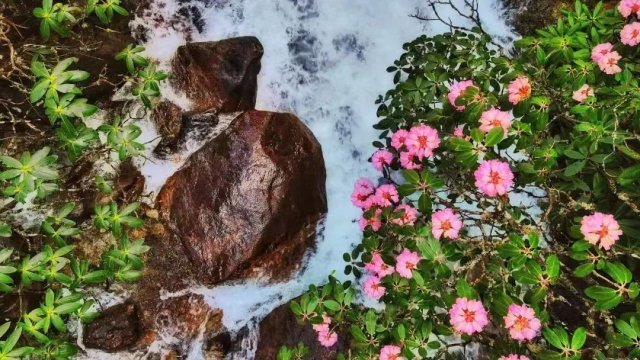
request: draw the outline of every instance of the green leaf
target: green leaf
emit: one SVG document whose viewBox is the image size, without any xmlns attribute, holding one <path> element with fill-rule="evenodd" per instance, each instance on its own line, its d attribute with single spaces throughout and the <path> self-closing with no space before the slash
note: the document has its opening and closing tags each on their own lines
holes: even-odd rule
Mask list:
<svg viewBox="0 0 640 360">
<path fill-rule="evenodd" d="M 587 161 L 583 160 L 572 163 L 568 166 L 566 168 L 564 172 L 564 175 L 569 177 L 577 174 L 582 171 Z"/>
<path fill-rule="evenodd" d="M 485 139 L 485 144 L 488 148 L 489 147 L 496 145 L 501 142 L 504 136 L 504 130 L 500 127 L 495 127 L 488 132 Z"/>
<path fill-rule="evenodd" d="M 553 346 L 558 349 L 563 350 L 564 348 L 560 337 L 556 332 L 554 329 L 546 328 L 544 328 L 542 332 L 545 339 Z"/>
<path fill-rule="evenodd" d="M 579 327 L 574 333 L 572 337 L 571 344 L 571 349 L 576 350 L 578 350 L 582 348 L 586 341 L 587 333 L 586 329 L 582 327 Z"/>
</svg>

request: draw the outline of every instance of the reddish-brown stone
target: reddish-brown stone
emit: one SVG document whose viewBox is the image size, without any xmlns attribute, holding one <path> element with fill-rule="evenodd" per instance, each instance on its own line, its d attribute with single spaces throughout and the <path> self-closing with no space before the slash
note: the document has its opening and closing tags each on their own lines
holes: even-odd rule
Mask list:
<svg viewBox="0 0 640 360">
<path fill-rule="evenodd" d="M 284 304 L 274 310 L 260 323 L 258 344 L 255 357 L 256 360 L 267 360 L 276 359 L 276 356 L 281 346 L 285 345 L 291 348 L 296 346 L 301 342 L 310 348 L 310 354 L 309 359 L 320 360 L 334 360 L 339 352 L 344 352 L 348 346 L 346 337 L 340 333 L 338 336 L 338 342 L 330 348 L 325 348 L 319 344 L 316 333 L 309 324 L 303 324 L 299 323 L 288 304 Z"/>
<path fill-rule="evenodd" d="M 254 109 L 257 91 L 257 76 L 261 67 L 260 61 L 263 54 L 263 48 L 256 37 L 239 37 L 215 42 L 189 43 L 178 48 L 177 53 L 173 61 L 171 82 L 178 89 L 183 91 L 192 102 L 191 111 L 196 113 L 206 111 L 216 110 L 220 112 L 230 112 Z"/>
<path fill-rule="evenodd" d="M 159 194 L 158 203 L 162 219 L 168 224 L 167 229 L 185 249 L 197 275 L 197 282 L 216 283 L 234 277 L 245 275 L 252 269 L 262 266 L 271 275 L 279 278 L 287 276 L 297 267 L 304 252 L 313 242 L 318 222 L 327 210 L 325 187 L 325 169 L 320 145 L 308 128 L 293 115 L 256 111 L 250 111 L 240 115 L 231 122 L 228 128 L 192 155 L 184 166 L 169 179 Z"/>
</svg>

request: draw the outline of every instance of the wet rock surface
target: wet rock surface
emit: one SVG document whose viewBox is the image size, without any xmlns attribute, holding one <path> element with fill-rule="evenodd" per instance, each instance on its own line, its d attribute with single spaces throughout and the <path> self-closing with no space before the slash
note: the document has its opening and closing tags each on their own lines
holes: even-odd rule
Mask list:
<svg viewBox="0 0 640 360">
<path fill-rule="evenodd" d="M 312 244 L 318 222 L 326 211 L 325 172 L 320 145 L 305 125 L 292 115 L 257 111 L 248 111 L 235 118 L 225 131 L 193 154 L 185 165 L 168 180 L 158 196 L 158 207 L 172 234 L 184 247 L 199 279 L 212 284 L 231 278 L 237 278 L 264 265 L 274 277 L 285 277 L 294 270 L 306 249 Z"/>
<path fill-rule="evenodd" d="M 309 324 L 300 324 L 287 303 L 277 308 L 266 317 L 259 325 L 259 337 L 255 359 L 258 360 L 268 360 L 275 359 L 280 347 L 285 345 L 291 348 L 296 346 L 301 342 L 310 348 L 310 355 L 307 359 L 320 360 L 331 360 L 336 359 L 337 354 L 344 351 L 349 347 L 345 336 L 339 334 L 337 343 L 330 348 L 322 347 L 317 340 L 317 334 Z"/>
<path fill-rule="evenodd" d="M 138 314 L 138 310 L 135 304 L 131 302 L 121 303 L 103 311 L 100 316 L 84 327 L 84 343 L 86 347 L 100 349 L 111 352 L 132 349 L 142 337 L 142 326 Z"/>
<path fill-rule="evenodd" d="M 191 110 L 195 113 L 213 110 L 221 112 L 230 112 L 254 109 L 257 91 L 257 76 L 261 67 L 260 63 L 263 53 L 263 47 L 256 37 L 240 37 L 214 42 L 190 43 L 179 47 L 173 61 L 171 82 L 174 87 L 184 92 L 192 102 Z"/>
</svg>

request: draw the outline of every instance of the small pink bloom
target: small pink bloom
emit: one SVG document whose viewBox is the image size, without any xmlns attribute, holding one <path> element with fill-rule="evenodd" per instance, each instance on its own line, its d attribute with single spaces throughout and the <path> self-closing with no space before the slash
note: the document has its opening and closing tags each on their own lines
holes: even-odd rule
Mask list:
<svg viewBox="0 0 640 360">
<path fill-rule="evenodd" d="M 489 323 L 486 310 L 480 301 L 474 300 L 469 300 L 466 298 L 457 298 L 451 309 L 449 310 L 450 322 L 453 327 L 455 332 L 470 335 L 481 332 L 485 326 Z"/>
<path fill-rule="evenodd" d="M 530 360 L 527 356 L 523 355 L 514 354 L 510 354 L 510 355 L 501 357 L 497 360 Z"/>
<path fill-rule="evenodd" d="M 418 215 L 417 211 L 412 206 L 405 204 L 401 204 L 396 207 L 395 211 L 398 212 L 403 211 L 402 217 L 398 218 L 392 220 L 392 222 L 399 225 L 408 226 L 412 226 L 416 220 Z"/>
<path fill-rule="evenodd" d="M 513 118 L 509 112 L 502 111 L 494 107 L 483 112 L 480 118 L 480 122 L 481 126 L 479 128 L 482 132 L 487 133 L 494 128 L 501 127 L 506 135 L 512 123 Z"/>
<path fill-rule="evenodd" d="M 475 184 L 479 191 L 491 197 L 498 195 L 505 195 L 513 184 L 514 175 L 513 174 L 508 163 L 497 160 L 489 160 L 483 162 L 474 173 L 475 179 Z"/>
<path fill-rule="evenodd" d="M 391 138 L 391 146 L 395 148 L 397 150 L 401 150 L 405 145 L 409 134 L 408 130 L 400 129 L 393 133 L 393 134 Z"/>
<path fill-rule="evenodd" d="M 622 16 L 626 18 L 630 16 L 632 15 L 630 14 L 636 14 L 636 16 L 640 17 L 640 0 L 621 0 L 618 6 L 618 9 Z"/>
<path fill-rule="evenodd" d="M 321 323 L 312 325 L 313 328 L 316 332 L 329 331 L 329 326 L 332 322 L 330 317 L 325 313 L 321 316 L 323 317 L 323 322 Z"/>
<path fill-rule="evenodd" d="M 612 51 L 601 58 L 598 62 L 600 69 L 605 73 L 609 75 L 613 75 L 621 72 L 622 70 L 618 64 L 621 57 L 616 51 Z"/>
<path fill-rule="evenodd" d="M 464 138 L 463 127 L 464 126 L 459 126 L 455 128 L 453 134 L 454 137 L 463 138 Z"/>
<path fill-rule="evenodd" d="M 351 200 L 354 205 L 360 208 L 365 208 L 367 201 L 374 192 L 375 188 L 374 184 L 369 180 L 365 178 L 361 178 L 356 181 L 351 197 Z"/>
<path fill-rule="evenodd" d="M 591 89 L 589 85 L 585 84 L 579 89 L 577 90 L 573 93 L 573 99 L 578 102 L 582 103 L 583 102 L 589 97 L 594 96 L 594 92 L 593 89 Z"/>
<path fill-rule="evenodd" d="M 523 305 L 511 304 L 508 309 L 508 313 L 504 318 L 505 324 L 505 328 L 509 330 L 511 338 L 519 341 L 530 340 L 538 336 L 541 326 L 541 322 L 535 315 L 534 310 L 525 304 Z"/>
<path fill-rule="evenodd" d="M 383 169 L 384 165 L 390 165 L 393 159 L 393 154 L 386 150 L 384 150 L 380 149 L 382 150 L 377 150 L 372 156 L 371 160 L 373 165 L 376 170 L 380 171 Z"/>
<path fill-rule="evenodd" d="M 381 209 L 376 209 L 374 214 L 369 218 L 367 218 L 363 215 L 359 220 L 359 224 L 361 231 L 363 231 L 369 226 L 370 226 L 372 230 L 376 232 L 382 227 L 381 214 Z"/>
<path fill-rule="evenodd" d="M 364 282 L 363 287 L 365 294 L 375 300 L 379 300 L 386 292 L 386 287 L 382 286 L 380 278 L 373 276 L 369 276 Z"/>
<path fill-rule="evenodd" d="M 455 239 L 458 237 L 460 229 L 462 228 L 462 223 L 455 213 L 451 209 L 445 208 L 447 209 L 440 210 L 433 213 L 431 218 L 432 224 L 432 233 L 435 238 L 439 239 L 443 237 L 451 239 Z"/>
<path fill-rule="evenodd" d="M 397 346 L 393 345 L 385 345 L 380 351 L 379 360 L 404 360 L 405 358 L 400 355 L 401 353 L 401 348 Z"/>
<path fill-rule="evenodd" d="M 610 43 L 603 43 L 596 46 L 592 49 L 591 56 L 592 61 L 596 62 L 597 63 L 606 55 L 613 51 L 613 45 Z"/>
<path fill-rule="evenodd" d="M 580 230 L 588 242 L 594 245 L 596 245 L 608 251 L 614 243 L 615 244 L 623 233 L 613 215 L 596 212 L 593 215 L 585 216 L 582 219 Z"/>
<path fill-rule="evenodd" d="M 532 88 L 527 77 L 521 76 L 510 82 L 509 87 L 508 86 L 509 102 L 515 105 L 524 100 L 530 97 Z"/>
<path fill-rule="evenodd" d="M 318 340 L 322 346 L 327 347 L 327 348 L 331 347 L 337 342 L 338 338 L 338 336 L 336 332 L 330 330 L 328 331 L 324 331 L 318 332 Z"/>
<path fill-rule="evenodd" d="M 640 22 L 636 22 L 625 25 L 621 32 L 621 42 L 626 45 L 633 46 L 637 46 L 640 41 Z"/>
<path fill-rule="evenodd" d="M 374 253 L 370 262 L 365 264 L 365 269 L 373 274 L 378 277 L 381 278 L 394 273 L 395 269 L 391 266 L 385 263 L 379 253 Z"/>
<path fill-rule="evenodd" d="M 399 195 L 396 188 L 394 184 L 384 184 L 379 186 L 376 190 L 375 195 L 377 202 L 381 207 L 385 207 L 390 206 L 399 201 Z"/>
<path fill-rule="evenodd" d="M 425 125 L 417 125 L 411 128 L 406 144 L 409 150 L 415 154 L 420 158 L 429 157 L 433 156 L 433 151 L 439 147 L 440 143 L 440 139 L 436 130 L 429 126 Z"/>
<path fill-rule="evenodd" d="M 456 101 L 459 96 L 464 93 L 464 89 L 465 91 L 467 87 L 473 86 L 473 82 L 470 80 L 466 80 L 459 82 L 454 80 L 454 82 L 452 83 L 448 97 L 450 104 L 458 110 L 456 111 L 463 111 L 465 108 L 465 106 L 460 106 L 456 105 Z"/>
<path fill-rule="evenodd" d="M 400 154 L 400 161 L 401 165 L 404 169 L 411 170 L 416 170 L 421 169 L 422 166 L 414 153 L 409 151 L 405 151 Z"/>
<path fill-rule="evenodd" d="M 411 251 L 407 249 L 403 249 L 403 251 L 397 256 L 396 260 L 396 264 L 395 268 L 397 273 L 402 277 L 411 279 L 413 275 L 412 271 L 416 269 L 418 264 L 421 259 L 418 253 Z"/>
</svg>

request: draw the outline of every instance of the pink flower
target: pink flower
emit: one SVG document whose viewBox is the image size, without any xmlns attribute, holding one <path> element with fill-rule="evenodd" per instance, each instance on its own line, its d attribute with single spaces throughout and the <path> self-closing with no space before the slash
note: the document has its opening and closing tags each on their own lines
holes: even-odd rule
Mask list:
<svg viewBox="0 0 640 360">
<path fill-rule="evenodd" d="M 509 112 L 502 111 L 494 107 L 483 112 L 480 118 L 480 122 L 481 126 L 479 128 L 481 131 L 487 133 L 494 128 L 501 127 L 504 131 L 506 135 L 512 123 L 513 118 Z"/>
<path fill-rule="evenodd" d="M 481 332 L 485 326 L 489 323 L 486 310 L 481 302 L 476 300 L 469 300 L 466 298 L 457 298 L 451 309 L 449 310 L 450 322 L 456 332 L 470 335 Z"/>
<path fill-rule="evenodd" d="M 440 210 L 433 213 L 431 218 L 432 224 L 432 233 L 435 238 L 439 239 L 443 237 L 451 239 L 455 239 L 459 236 L 459 231 L 462 227 L 462 223 L 454 212 L 450 209 L 446 208 L 447 209 Z"/>
<path fill-rule="evenodd" d="M 374 214 L 368 219 L 363 215 L 359 220 L 359 224 L 361 231 L 363 231 L 369 226 L 370 226 L 372 230 L 376 232 L 380 229 L 382 225 L 381 216 L 381 209 L 376 209 Z"/>
<path fill-rule="evenodd" d="M 405 169 L 412 170 L 416 170 L 421 169 L 422 166 L 417 159 L 416 155 L 412 152 L 406 151 L 408 152 L 402 152 L 400 155 L 400 160 L 401 166 Z"/>
<path fill-rule="evenodd" d="M 464 126 L 459 126 L 455 128 L 453 134 L 454 137 L 463 138 L 464 138 L 463 127 Z"/>
<path fill-rule="evenodd" d="M 597 63 L 606 55 L 610 53 L 613 49 L 613 45 L 610 43 L 603 43 L 596 46 L 592 49 L 591 56 L 592 61 L 596 62 Z"/>
<path fill-rule="evenodd" d="M 376 170 L 380 171 L 383 169 L 384 165 L 390 165 L 393 159 L 393 154 L 386 150 L 384 150 L 380 149 L 382 150 L 377 150 L 372 156 L 372 161 L 373 165 Z"/>
<path fill-rule="evenodd" d="M 375 300 L 379 300 L 386 292 L 386 287 L 382 286 L 380 278 L 373 276 L 369 276 L 364 282 L 363 287 L 365 294 Z"/>
<path fill-rule="evenodd" d="M 365 178 L 361 178 L 356 181 L 351 197 L 351 202 L 357 207 L 361 208 L 365 208 L 367 204 L 367 201 L 374 192 L 375 188 L 374 184 L 369 180 Z"/>
<path fill-rule="evenodd" d="M 509 102 L 515 105 L 524 100 L 530 97 L 532 89 L 527 77 L 522 76 L 517 78 L 510 83 L 508 88 L 509 98 Z"/>
<path fill-rule="evenodd" d="M 505 324 L 505 328 L 509 330 L 511 338 L 519 341 L 530 340 L 537 336 L 541 327 L 541 322 L 535 315 L 534 310 L 525 304 L 523 305 L 511 304 L 508 309 L 508 313 L 504 318 Z"/>
<path fill-rule="evenodd" d="M 623 233 L 613 215 L 596 212 L 592 215 L 582 217 L 580 231 L 588 242 L 594 245 L 596 245 L 608 251 L 614 243 L 615 244 Z"/>
<path fill-rule="evenodd" d="M 378 205 L 385 207 L 390 206 L 394 203 L 397 203 L 399 200 L 399 195 L 395 186 L 391 184 L 383 184 L 376 189 L 375 196 L 377 200 Z"/>
<path fill-rule="evenodd" d="M 321 323 L 312 325 L 313 329 L 317 332 L 329 331 L 329 326 L 332 322 L 330 317 L 325 313 L 321 316 L 323 317 L 323 322 Z"/>
<path fill-rule="evenodd" d="M 471 86 L 473 86 L 473 82 L 470 80 L 466 80 L 459 82 L 454 80 L 451 86 L 448 96 L 449 101 L 451 105 L 457 109 L 457 111 L 463 111 L 465 108 L 465 106 L 457 106 L 456 103 L 457 98 L 462 94 L 463 94 L 465 89 Z"/>
<path fill-rule="evenodd" d="M 626 45 L 633 46 L 637 46 L 640 41 L 640 22 L 636 22 L 625 25 L 621 32 L 621 42 Z"/>
<path fill-rule="evenodd" d="M 510 355 L 501 357 L 497 360 L 530 360 L 527 356 L 523 355 L 514 354 L 510 354 Z"/>
<path fill-rule="evenodd" d="M 317 333 L 318 337 L 318 341 L 319 341 L 321 345 L 328 348 L 333 346 L 337 341 L 338 340 L 338 336 L 336 332 L 329 330 L 327 331 L 322 331 Z"/>
<path fill-rule="evenodd" d="M 406 359 L 404 357 L 400 356 L 401 352 L 401 348 L 397 346 L 393 345 L 385 345 L 380 351 L 379 360 L 402 360 Z"/>
<path fill-rule="evenodd" d="M 381 278 L 394 273 L 395 269 L 391 266 L 385 263 L 379 253 L 374 253 L 370 262 L 365 264 L 365 269 L 373 274 L 378 277 Z"/>
<path fill-rule="evenodd" d="M 405 204 L 401 204 L 396 207 L 395 211 L 398 212 L 403 211 L 403 215 L 399 218 L 393 219 L 392 222 L 399 225 L 408 226 L 412 226 L 417 219 L 418 213 L 412 206 Z"/>
<path fill-rule="evenodd" d="M 607 54 L 602 56 L 602 58 L 598 62 L 600 69 L 605 73 L 609 75 L 613 75 L 621 72 L 623 70 L 619 67 L 618 62 L 621 58 L 617 51 L 612 51 Z"/>
<path fill-rule="evenodd" d="M 491 197 L 498 195 L 505 195 L 513 184 L 514 176 L 510 168 L 508 163 L 497 160 L 489 160 L 483 162 L 474 173 L 475 179 L 475 184 L 479 191 Z"/>
<path fill-rule="evenodd" d="M 406 144 L 409 150 L 415 154 L 420 158 L 433 156 L 433 151 L 439 147 L 440 141 L 437 131 L 429 126 L 425 125 L 418 125 L 411 128 Z"/>
<path fill-rule="evenodd" d="M 634 13 L 637 15 L 636 16 L 640 17 L 640 0 L 623 0 L 618 4 L 618 9 L 622 16 L 626 18 L 630 16 L 630 15 Z"/>
<path fill-rule="evenodd" d="M 409 134 L 408 130 L 400 129 L 393 133 L 393 134 L 391 138 L 391 146 L 395 148 L 397 150 L 401 150 L 402 147 L 405 146 Z"/>
<path fill-rule="evenodd" d="M 584 84 L 581 88 L 573 92 L 573 99 L 576 101 L 581 103 L 585 101 L 588 97 L 593 96 L 594 96 L 594 92 L 592 88 L 591 90 L 590 85 Z"/>
<path fill-rule="evenodd" d="M 397 256 L 396 260 L 396 264 L 395 268 L 397 273 L 402 277 L 411 279 L 413 275 L 412 271 L 417 268 L 417 265 L 421 259 L 418 253 L 411 251 L 407 249 L 403 249 L 403 251 Z"/>
</svg>

